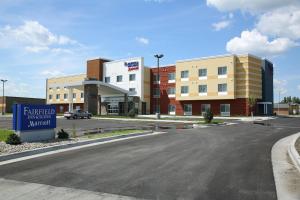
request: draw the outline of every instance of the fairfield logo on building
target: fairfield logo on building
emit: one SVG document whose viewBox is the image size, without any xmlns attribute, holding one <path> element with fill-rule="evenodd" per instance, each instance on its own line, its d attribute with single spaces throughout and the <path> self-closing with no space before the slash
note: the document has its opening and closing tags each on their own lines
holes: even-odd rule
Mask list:
<svg viewBox="0 0 300 200">
<path fill-rule="evenodd" d="M 135 62 L 126 62 L 124 63 L 125 67 L 128 67 L 128 71 L 138 70 L 139 68 L 139 62 L 137 61 Z"/>
</svg>

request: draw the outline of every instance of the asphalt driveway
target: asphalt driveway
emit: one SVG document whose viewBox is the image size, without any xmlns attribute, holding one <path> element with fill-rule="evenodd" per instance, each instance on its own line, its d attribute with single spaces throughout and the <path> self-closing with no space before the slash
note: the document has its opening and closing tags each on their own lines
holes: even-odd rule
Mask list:
<svg viewBox="0 0 300 200">
<path fill-rule="evenodd" d="M 165 134 L 152 136 L 96 146 L 42 157 L 6 165 L 0 167 L 0 178 L 72 188 L 150 199 L 228 199 L 232 200 L 239 199 L 259 199 L 263 200 L 276 199 L 276 193 L 271 164 L 271 149 L 274 143 L 283 137 L 300 131 L 300 119 L 282 118 L 270 121 L 271 125 L 267 126 L 245 123 L 224 127 L 214 127 L 203 129 L 171 129 Z"/>
</svg>

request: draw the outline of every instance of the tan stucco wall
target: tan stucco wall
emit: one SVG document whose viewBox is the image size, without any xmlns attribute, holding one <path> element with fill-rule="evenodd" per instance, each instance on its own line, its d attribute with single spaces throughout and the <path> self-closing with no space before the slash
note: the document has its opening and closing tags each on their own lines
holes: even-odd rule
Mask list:
<svg viewBox="0 0 300 200">
<path fill-rule="evenodd" d="M 223 99 L 235 99 L 235 72 L 234 63 L 235 61 L 234 56 L 224 56 L 222 57 L 216 57 L 196 59 L 184 61 L 178 61 L 176 64 L 176 100 L 200 100 Z M 218 84 L 222 84 L 227 82 L 227 95 L 221 95 L 223 96 L 218 95 Z M 222 67 L 227 65 L 227 78 L 218 78 L 218 67 Z M 207 80 L 199 80 L 198 74 L 198 70 L 202 68 L 207 68 Z M 207 85 L 207 96 L 199 96 L 198 89 L 198 85 L 202 84 Z M 189 81 L 181 81 L 181 71 L 186 71 L 184 70 L 189 70 Z M 189 86 L 189 96 L 185 97 L 181 96 L 181 86 Z"/>
<path fill-rule="evenodd" d="M 86 74 L 80 74 L 78 75 L 67 76 L 61 77 L 48 79 L 47 82 L 47 104 L 61 104 L 65 103 L 68 104 L 70 100 L 65 100 L 64 98 L 64 94 L 68 94 L 69 96 L 69 91 L 67 88 L 63 88 L 69 84 L 74 84 L 78 83 L 79 84 L 83 82 L 86 77 Z M 81 86 L 74 88 L 72 93 L 76 93 L 76 99 L 73 100 L 73 103 L 84 103 L 84 99 L 81 99 L 81 93 L 85 92 L 84 91 L 84 88 L 82 84 Z M 60 94 L 60 100 L 56 100 L 56 94 Z M 52 102 L 49 98 L 50 93 L 52 96 Z M 56 88 L 59 87 L 59 89 Z"/>
</svg>

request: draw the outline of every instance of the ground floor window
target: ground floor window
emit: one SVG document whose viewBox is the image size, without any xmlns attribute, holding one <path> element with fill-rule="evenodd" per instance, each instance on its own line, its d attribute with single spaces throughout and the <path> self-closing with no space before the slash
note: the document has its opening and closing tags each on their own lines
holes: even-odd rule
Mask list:
<svg viewBox="0 0 300 200">
<path fill-rule="evenodd" d="M 204 114 L 209 110 L 211 110 L 211 105 L 209 104 L 201 104 L 201 114 L 203 115 Z"/>
<path fill-rule="evenodd" d="M 168 107 L 168 112 L 170 115 L 174 115 L 175 114 L 176 106 L 171 104 L 169 104 Z"/>
<path fill-rule="evenodd" d="M 192 104 L 184 104 L 184 115 L 192 115 Z"/>
<path fill-rule="evenodd" d="M 230 104 L 221 104 L 220 107 L 220 112 L 221 116 L 230 116 Z"/>
</svg>

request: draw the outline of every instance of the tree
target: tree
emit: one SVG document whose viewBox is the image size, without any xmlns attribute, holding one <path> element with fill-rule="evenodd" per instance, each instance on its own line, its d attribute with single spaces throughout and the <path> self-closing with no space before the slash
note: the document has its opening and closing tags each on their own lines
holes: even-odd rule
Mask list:
<svg viewBox="0 0 300 200">
<path fill-rule="evenodd" d="M 250 107 L 251 111 L 251 115 L 253 119 L 253 107 L 256 105 L 257 99 L 253 97 L 249 97 L 247 102 L 249 107 Z"/>
</svg>

